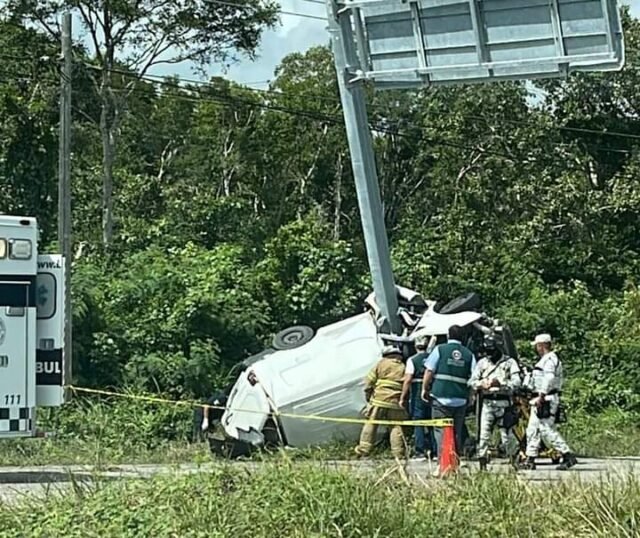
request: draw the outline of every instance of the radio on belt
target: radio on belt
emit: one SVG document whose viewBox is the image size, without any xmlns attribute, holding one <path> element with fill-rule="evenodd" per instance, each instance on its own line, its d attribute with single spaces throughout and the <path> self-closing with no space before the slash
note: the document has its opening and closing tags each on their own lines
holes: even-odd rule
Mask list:
<svg viewBox="0 0 640 538">
<path fill-rule="evenodd" d="M 64 402 L 65 397 L 64 308 L 64 265 L 62 256 L 55 254 L 38 254 L 38 231 L 36 218 L 0 215 L 0 438 L 36 436 L 36 412 L 38 407 L 61 406 Z"/>
</svg>

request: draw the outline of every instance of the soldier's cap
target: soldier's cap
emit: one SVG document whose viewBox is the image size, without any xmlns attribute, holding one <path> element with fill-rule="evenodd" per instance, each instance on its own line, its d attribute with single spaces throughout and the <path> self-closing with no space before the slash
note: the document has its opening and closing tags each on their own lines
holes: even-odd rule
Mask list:
<svg viewBox="0 0 640 538">
<path fill-rule="evenodd" d="M 402 353 L 398 347 L 390 345 L 386 345 L 385 347 L 384 345 L 382 352 L 382 356 L 402 355 Z"/>
<path fill-rule="evenodd" d="M 535 346 L 535 345 L 543 343 L 551 343 L 552 341 L 551 335 L 547 333 L 543 333 L 536 335 L 535 339 L 530 343 Z"/>
</svg>

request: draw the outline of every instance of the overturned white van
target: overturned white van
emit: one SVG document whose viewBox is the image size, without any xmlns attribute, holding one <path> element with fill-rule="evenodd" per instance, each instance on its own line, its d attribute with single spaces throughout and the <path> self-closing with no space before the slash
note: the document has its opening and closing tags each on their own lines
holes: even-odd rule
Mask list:
<svg viewBox="0 0 640 538">
<path fill-rule="evenodd" d="M 283 445 L 294 447 L 317 446 L 337 440 L 355 441 L 359 435 L 360 425 L 300 418 L 304 416 L 321 417 L 359 418 L 366 405 L 364 393 L 364 378 L 381 356 L 384 337 L 377 332 L 376 309 L 371 296 L 367 300 L 368 311 L 313 331 L 307 327 L 293 327 L 275 335 L 273 347 L 243 362 L 244 367 L 228 394 L 226 409 L 209 440 L 214 453 L 227 456 L 246 454 L 256 446 Z M 436 302 L 425 302 L 414 292 L 399 287 L 400 298 L 411 296 L 414 309 L 405 304 L 405 335 L 396 339 L 402 344 L 406 355 L 414 352 L 413 341 L 417 338 L 431 337 L 432 345 L 445 338 L 450 326 L 457 325 L 469 328 L 470 342 L 496 323 L 477 311 L 459 311 L 446 305 L 436 313 Z M 474 301 L 457 300 L 459 307 L 474 306 Z M 515 355 L 511 337 L 508 333 L 508 354 Z"/>
</svg>

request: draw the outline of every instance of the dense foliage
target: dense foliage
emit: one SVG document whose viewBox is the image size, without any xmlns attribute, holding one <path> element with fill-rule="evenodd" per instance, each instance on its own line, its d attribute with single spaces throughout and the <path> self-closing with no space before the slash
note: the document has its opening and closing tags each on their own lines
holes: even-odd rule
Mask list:
<svg viewBox="0 0 640 538">
<path fill-rule="evenodd" d="M 114 169 L 114 243 L 104 252 L 101 239 L 101 143 L 96 124 L 100 103 L 84 69 L 80 49 L 74 81 L 73 201 L 74 247 L 74 363 L 78 383 L 99 386 L 129 386 L 181 396 L 202 396 L 212 389 L 238 359 L 259 350 L 276 330 L 297 322 L 318 326 L 358 311 L 370 288 L 355 195 L 331 56 L 325 48 L 285 57 L 269 90 L 259 93 L 216 78 L 207 84 L 180 85 L 175 78 L 157 82 L 134 77 L 119 134 L 120 147 Z M 527 357 L 531 335 L 544 328 L 555 335 L 570 377 L 574 406 L 593 412 L 613 405 L 640 411 L 640 290 L 636 287 L 640 261 L 640 103 L 637 90 L 640 22 L 624 15 L 628 65 L 619 73 L 573 75 L 568 80 L 529 84 L 507 83 L 370 94 L 370 113 L 397 283 L 420 290 L 427 297 L 445 300 L 472 289 L 482 294 L 488 311 L 510 321 Z M 0 49 L 5 57 L 0 85 L 0 211 L 38 216 L 44 242 L 54 248 L 55 224 L 58 78 L 54 62 L 56 46 L 44 35 L 14 23 L 0 24 Z"/>
</svg>

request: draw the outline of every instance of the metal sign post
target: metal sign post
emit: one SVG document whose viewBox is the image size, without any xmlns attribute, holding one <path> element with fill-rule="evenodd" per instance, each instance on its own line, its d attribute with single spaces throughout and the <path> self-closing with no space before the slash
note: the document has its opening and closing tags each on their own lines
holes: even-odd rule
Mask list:
<svg viewBox="0 0 640 538">
<path fill-rule="evenodd" d="M 397 314 L 398 304 L 379 188 L 372 139 L 368 124 L 363 80 L 350 84 L 350 71 L 357 67 L 357 54 L 352 42 L 348 38 L 351 28 L 350 16 L 346 13 L 338 14 L 335 3 L 329 7 L 329 26 L 350 152 L 365 242 L 376 301 L 382 313 L 383 319 L 382 332 L 400 333 L 401 325 Z"/>
<path fill-rule="evenodd" d="M 376 300 L 387 323 L 381 330 L 397 333 L 401 330 L 397 312 L 398 307 L 377 177 L 372 141 L 368 123 L 363 85 L 367 81 L 377 89 L 405 88 L 541 78 L 564 77 L 575 71 L 619 71 L 624 64 L 624 46 L 621 22 L 616 0 L 327 0 L 329 27 L 371 275 Z"/>
</svg>

